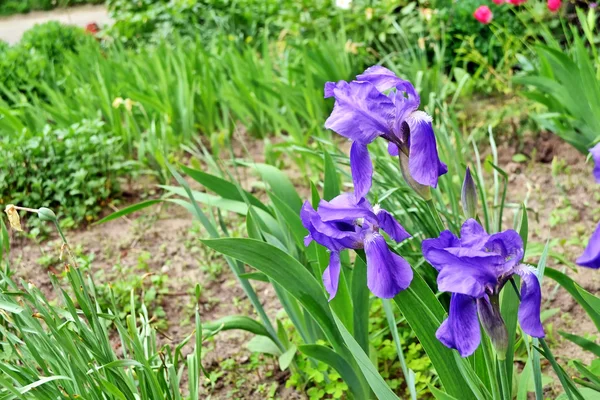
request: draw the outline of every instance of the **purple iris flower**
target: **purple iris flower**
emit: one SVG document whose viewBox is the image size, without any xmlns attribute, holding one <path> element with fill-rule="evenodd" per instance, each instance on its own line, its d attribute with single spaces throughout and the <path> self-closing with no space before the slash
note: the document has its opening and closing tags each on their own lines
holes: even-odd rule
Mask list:
<svg viewBox="0 0 600 400">
<path fill-rule="evenodd" d="M 439 160 L 431 116 L 419 110 L 420 99 L 411 83 L 397 77 L 392 71 L 380 66 L 374 66 L 369 68 L 354 81 L 327 82 L 325 86 L 325 98 L 334 97 L 335 103 L 333 111 L 324 126 L 353 141 L 350 154 L 351 169 L 357 200 L 365 196 L 370 189 L 373 170 L 372 163 L 366 146 L 378 137 L 382 137 L 389 142 L 388 149 L 390 154 L 394 156 L 403 155 L 408 158 L 408 169 L 411 177 L 419 184 L 436 188 L 439 177 L 447 172 L 447 166 Z"/>
<path fill-rule="evenodd" d="M 577 259 L 576 263 L 581 266 L 598 269 L 600 266 L 600 224 L 599 224 L 589 241 L 588 245 L 581 256 Z M 595 164 L 593 172 L 596 182 L 600 183 L 600 143 L 589 150 L 591 154 Z"/>
<path fill-rule="evenodd" d="M 390 250 L 380 230 L 386 232 L 395 242 L 400 242 L 410 237 L 409 233 L 400 225 L 390 213 L 383 209 L 374 209 L 365 198 L 357 200 L 353 194 L 342 194 L 329 201 L 321 200 L 316 212 L 308 201 L 304 203 L 301 212 L 302 223 L 309 232 L 304 241 L 307 247 L 313 240 L 330 250 L 330 262 L 323 274 L 324 285 L 332 300 L 337 293 L 340 273 L 340 251 L 347 249 L 364 249 L 367 263 L 367 285 L 373 294 L 381 298 L 392 298 L 402 290 L 406 289 L 412 280 L 413 272 L 407 261 Z"/>
<path fill-rule="evenodd" d="M 535 337 L 545 337 L 540 318 L 541 291 L 539 282 L 534 272 L 521 262 L 524 253 L 522 240 L 516 231 L 511 230 L 489 235 L 477 221 L 469 219 L 462 226 L 460 240 L 450 231 L 441 232 L 440 238 L 423 240 L 422 248 L 425 259 L 440 272 L 437 279 L 439 290 L 452 293 L 448 318 L 442 324 L 435 335 L 445 346 L 458 350 L 462 357 L 470 356 L 480 344 L 481 336 L 478 320 L 478 313 L 484 328 L 490 337 L 496 349 L 506 349 L 506 329 L 499 310 L 498 299 L 500 291 L 508 280 L 515 274 L 522 277 L 521 300 L 518 312 L 518 319 L 523 330 L 528 334 Z"/>
</svg>

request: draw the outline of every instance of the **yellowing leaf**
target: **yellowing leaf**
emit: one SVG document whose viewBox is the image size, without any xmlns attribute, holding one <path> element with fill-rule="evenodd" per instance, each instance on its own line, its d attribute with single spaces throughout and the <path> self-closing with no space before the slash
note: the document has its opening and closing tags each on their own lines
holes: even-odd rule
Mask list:
<svg viewBox="0 0 600 400">
<path fill-rule="evenodd" d="M 12 228 L 13 229 L 19 231 L 24 231 L 23 230 L 20 223 L 20 218 L 17 210 L 15 206 L 11 204 L 10 204 L 6 206 L 5 211 L 8 217 L 9 222 Z"/>
</svg>

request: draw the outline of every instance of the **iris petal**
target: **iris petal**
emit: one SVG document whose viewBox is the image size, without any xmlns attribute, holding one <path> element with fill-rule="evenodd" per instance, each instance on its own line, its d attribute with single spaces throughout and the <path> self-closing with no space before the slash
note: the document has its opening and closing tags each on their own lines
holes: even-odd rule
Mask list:
<svg viewBox="0 0 600 400">
<path fill-rule="evenodd" d="M 335 252 L 330 252 L 330 261 L 329 265 L 325 270 L 322 277 L 325 288 L 329 295 L 330 295 L 329 300 L 330 301 L 335 297 L 338 289 L 340 272 L 341 267 L 339 253 Z"/>
<path fill-rule="evenodd" d="M 436 337 L 447 347 L 457 350 L 462 357 L 466 357 L 472 354 L 477 348 L 481 339 L 481 333 L 477 316 L 477 309 L 475 300 L 471 297 L 460 294 L 453 294 L 451 298 L 449 313 L 448 317 L 442 324 L 436 333 Z"/>
<path fill-rule="evenodd" d="M 600 223 L 591 237 L 587 246 L 582 255 L 577 259 L 576 263 L 581 266 L 598 269 L 600 266 Z"/>
<path fill-rule="evenodd" d="M 383 92 L 390 89 L 395 87 L 399 84 L 403 82 L 403 80 L 396 76 L 394 72 L 384 67 L 376 65 L 368 68 L 361 74 L 357 76 L 357 80 L 362 81 L 368 82 L 372 84 L 376 87 L 378 91 Z"/>
<path fill-rule="evenodd" d="M 365 240 L 365 250 L 367 262 L 367 286 L 375 296 L 382 298 L 392 298 L 400 292 L 408 287 L 413 277 L 413 273 L 412 269 L 406 260 L 391 251 L 382 235 L 374 234 Z"/>
<path fill-rule="evenodd" d="M 593 147 L 593 148 L 589 150 L 592 155 L 595 165 L 593 170 L 593 174 L 595 178 L 596 182 L 600 183 L 600 142 Z"/>
<path fill-rule="evenodd" d="M 374 140 L 377 136 L 390 133 L 395 111 L 394 105 L 388 97 L 378 91 L 375 86 L 367 82 L 360 82 L 354 81 L 349 83 L 341 81 L 337 83 L 334 89 L 330 85 L 326 87 L 326 95 L 333 94 L 336 100 L 333 111 L 325 123 L 325 127 L 347 138 L 366 144 Z"/>
<path fill-rule="evenodd" d="M 381 209 L 377 214 L 378 219 L 380 228 L 388 234 L 393 240 L 397 242 L 401 242 L 406 239 L 410 238 L 411 236 L 389 212 L 383 209 Z"/>
<path fill-rule="evenodd" d="M 514 270 L 522 278 L 521 295 L 521 300 L 518 312 L 518 320 L 524 332 L 531 336 L 541 338 L 545 336 L 540 316 L 541 300 L 541 290 L 539 281 L 536 275 L 524 265 L 521 265 Z"/>
<path fill-rule="evenodd" d="M 433 187 L 437 187 L 439 176 L 445 174 L 448 170 L 446 165 L 440 161 L 437 150 L 436 140 L 431 121 L 431 117 L 421 111 L 415 111 L 406 121 L 410 129 L 409 171 L 413 179 L 420 184 Z"/>
<path fill-rule="evenodd" d="M 366 196 L 370 189 L 372 184 L 373 166 L 368 152 L 367 145 L 361 143 L 356 140 L 352 145 L 350 153 L 350 164 L 355 194 L 357 201 Z"/>
</svg>

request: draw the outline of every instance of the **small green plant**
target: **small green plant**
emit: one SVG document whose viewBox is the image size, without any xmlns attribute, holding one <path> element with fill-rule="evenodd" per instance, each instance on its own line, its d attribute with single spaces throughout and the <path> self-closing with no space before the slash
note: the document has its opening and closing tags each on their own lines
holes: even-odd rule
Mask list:
<svg viewBox="0 0 600 400">
<path fill-rule="evenodd" d="M 119 178 L 136 170 L 135 164 L 125 161 L 120 150 L 121 144 L 119 138 L 112 137 L 104 131 L 102 120 L 84 120 L 67 128 L 55 129 L 48 125 L 40 132 L 27 132 L 0 137 L 0 179 L 3 183 L 0 187 L 0 204 L 6 204 L 9 200 L 27 207 L 40 204 L 59 209 L 60 214 L 76 222 L 93 221 L 105 206 L 119 194 Z"/>
<path fill-rule="evenodd" d="M 97 301 L 104 307 L 112 306 L 119 310 L 118 317 L 123 319 L 131 312 L 132 308 L 138 309 L 142 303 L 146 306 L 151 323 L 157 328 L 163 330 L 169 327 L 165 312 L 162 306 L 163 296 L 168 290 L 168 275 L 162 272 L 154 273 L 150 271 L 148 263 L 152 256 L 150 252 L 142 252 L 138 257 L 136 265 L 129 266 L 117 263 L 110 272 L 101 269 L 94 274 L 96 285 Z M 131 302 L 133 296 L 135 303 Z"/>
<path fill-rule="evenodd" d="M 0 356 L 0 395 L 4 398 L 47 400 L 62 398 L 94 400 L 106 400 L 108 395 L 121 399 L 165 400 L 172 399 L 197 400 L 200 382 L 202 333 L 198 311 L 195 311 L 195 329 L 179 345 L 158 347 L 156 333 L 151 324 L 147 309 L 143 304 L 130 310 L 124 323 L 116 316 L 120 311 L 114 304 L 104 307 L 96 301 L 96 287 L 91 279 L 78 267 L 54 213 L 48 209 L 29 209 L 10 205 L 6 210 L 12 229 L 21 230 L 17 209 L 37 213 L 41 221 L 54 223 L 63 242 L 63 263 L 68 287 L 63 287 L 55 275 L 50 275 L 54 289 L 59 297 L 58 304 L 52 304 L 39 289 L 27 282 L 14 282 L 10 266 L 5 256 L 10 251 L 7 230 L 4 223 L 4 217 L 0 217 L 0 338 L 3 350 Z M 193 343 L 191 353 L 184 353 L 183 345 Z M 181 382 L 188 380 L 186 386 Z"/>
</svg>

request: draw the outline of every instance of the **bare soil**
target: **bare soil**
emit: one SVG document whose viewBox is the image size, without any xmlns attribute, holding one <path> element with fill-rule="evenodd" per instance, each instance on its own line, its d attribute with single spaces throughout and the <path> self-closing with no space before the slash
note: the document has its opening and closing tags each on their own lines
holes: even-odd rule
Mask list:
<svg viewBox="0 0 600 400">
<path fill-rule="evenodd" d="M 199 283 L 202 288 L 200 308 L 203 321 L 211 321 L 227 315 L 253 315 L 252 308 L 226 265 L 222 263 L 222 272 L 216 274 L 210 267 L 220 259 L 202 248 L 198 241 L 205 233 L 193 226 L 192 218 L 187 211 L 172 206 L 168 208 L 153 207 L 148 211 L 100 225 L 70 232 L 68 236 L 74 247 L 81 245 L 86 253 L 94 254 L 93 271 L 104 270 L 111 279 L 121 279 L 111 271 L 117 260 L 123 265 L 136 265 L 141 254 L 148 251 L 152 256 L 148 263 L 149 271 L 168 274 L 168 294 L 162 297 L 161 304 L 165 308 L 168 327 L 162 334 L 163 343 L 177 343 L 188 335 L 193 329 L 189 322 L 194 306 L 193 287 Z M 499 165 L 510 174 L 507 201 L 516 205 L 525 201 L 529 209 L 530 234 L 527 261 L 536 265 L 543 242 L 551 238 L 551 251 L 572 262 L 580 255 L 600 216 L 598 187 L 590 176 L 592 167 L 583 156 L 553 135 L 544 133 L 520 143 L 508 141 L 499 146 Z M 244 346 L 250 336 L 240 332 L 224 332 L 217 335 L 206 347 L 203 363 L 209 372 L 221 375 L 213 389 L 207 383 L 202 394 L 212 399 L 231 398 L 248 399 L 266 397 L 263 387 L 278 386 L 276 398 L 301 399 L 304 395 L 285 388 L 286 373 L 282 373 L 273 360 L 258 363 Z M 544 299 L 543 310 L 559 310 L 545 322 L 549 342 L 562 365 L 575 357 L 588 364 L 593 357 L 559 335 L 559 330 L 583 336 L 597 331 L 583 310 L 563 288 L 546 278 L 543 289 Z M 54 240 L 38 245 L 21 237 L 15 237 L 11 258 L 19 276 L 34 283 L 52 296 L 47 271 L 61 272 L 61 265 L 42 266 L 37 262 L 42 255 L 60 251 L 59 242 Z M 600 294 L 600 276 L 597 271 L 564 265 L 551 256 L 548 265 L 565 272 L 593 294 Z M 280 309 L 275 293 L 268 285 L 256 284 L 256 290 L 272 318 Z M 262 161 L 262 145 L 236 151 L 238 156 L 258 155 Z M 517 153 L 525 154 L 530 161 L 514 162 L 512 156 Z M 513 214 L 505 215 L 505 227 L 512 226 Z M 232 215 L 229 223 L 235 227 L 243 222 Z M 245 182 L 250 190 L 254 184 L 249 177 Z"/>
<path fill-rule="evenodd" d="M 600 221 L 600 187 L 592 177 L 592 162 L 586 162 L 586 157 L 556 136 L 546 131 L 533 138 L 527 138 L 523 146 L 507 143 L 499 146 L 499 164 L 510 175 L 507 200 L 517 204 L 525 202 L 529 210 L 529 248 L 526 262 L 535 265 L 539 259 L 539 253 L 546 241 L 550 240 L 550 256 L 547 265 L 565 273 L 594 295 L 600 295 L 600 275 L 597 270 L 567 265 L 558 260 L 556 255 L 572 263 L 581 255 L 590 236 Z M 562 337 L 560 331 L 587 337 L 599 344 L 597 329 L 584 310 L 567 291 L 547 277 L 543 286 L 542 310 L 556 310 L 555 314 L 545 321 L 547 340 L 561 365 L 566 366 L 569 360 L 578 359 L 587 365 L 594 359 L 594 355 Z M 524 163 L 513 162 L 513 155 L 518 153 L 526 155 L 530 160 Z M 505 226 L 511 226 L 514 214 L 505 216 Z M 548 375 L 554 375 L 547 366 Z M 547 395 L 556 396 L 558 391 Z M 556 388 L 561 385 L 552 385 Z"/>
</svg>

